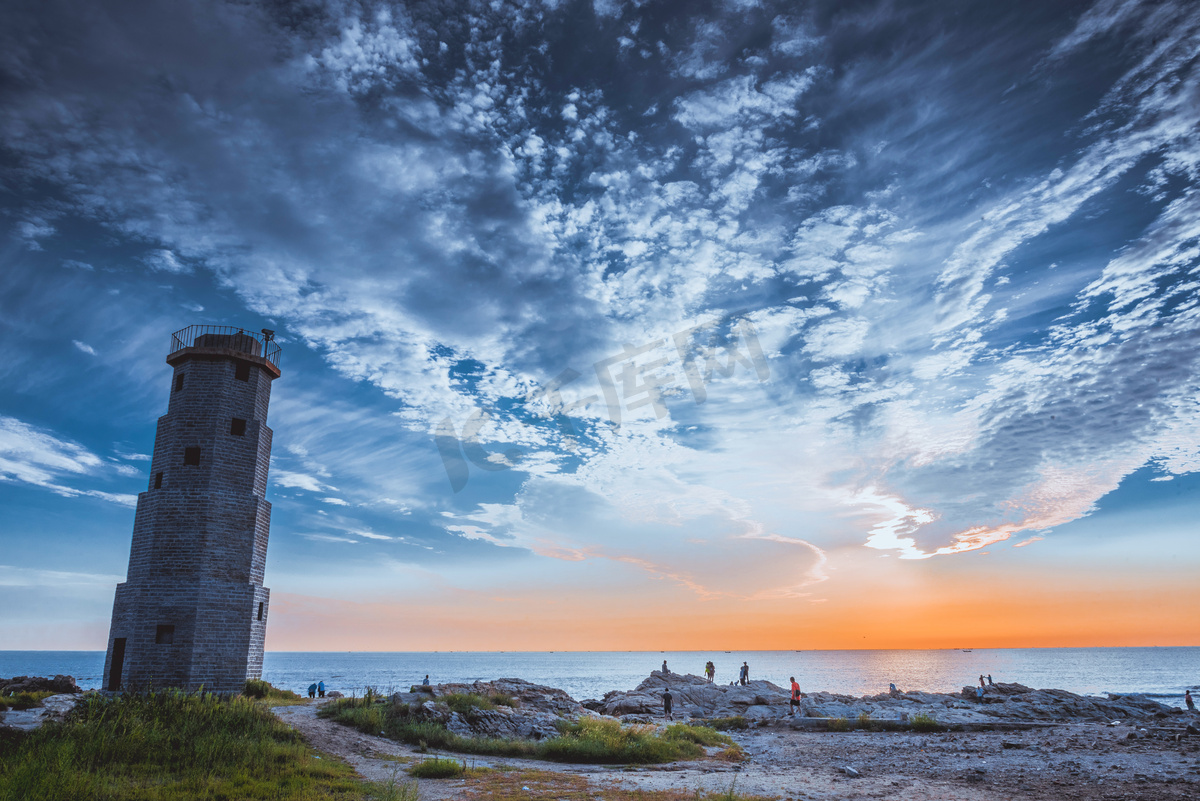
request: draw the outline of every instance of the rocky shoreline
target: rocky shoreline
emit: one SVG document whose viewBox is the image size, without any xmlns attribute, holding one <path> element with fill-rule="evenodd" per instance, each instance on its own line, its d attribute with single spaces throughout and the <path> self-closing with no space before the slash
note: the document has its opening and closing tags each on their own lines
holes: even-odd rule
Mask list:
<svg viewBox="0 0 1200 801">
<path fill-rule="evenodd" d="M 739 727 L 786 725 L 798 729 L 875 728 L 895 731 L 910 728 L 914 719 L 936 722 L 940 728 L 963 730 L 997 730 L 1067 723 L 1087 723 L 1199 734 L 1200 716 L 1137 694 L 1085 696 L 1058 689 L 1036 689 L 1015 683 L 999 683 L 980 688 L 966 687 L 954 694 L 893 690 L 887 693 L 857 697 L 827 692 L 805 693 L 797 713 L 792 716 L 789 691 L 769 681 L 755 680 L 744 685 L 712 683 L 702 676 L 654 671 L 631 691 L 610 691 L 601 698 L 578 701 L 562 690 L 512 678 L 483 682 L 413 686 L 410 692 L 393 694 L 392 701 L 421 710 L 422 716 L 464 736 L 517 737 L 540 739 L 557 735 L 558 720 L 574 720 L 582 716 L 612 717 L 627 723 L 647 724 L 664 722 L 662 694 L 669 687 L 674 699 L 672 721 L 734 720 Z M 21 677 L 0 681 L 0 695 L 44 691 L 76 697 L 82 692 L 70 676 Z M 472 709 L 469 716 L 452 711 L 437 699 L 452 694 L 508 698 L 513 703 L 489 709 Z M 16 712 L 10 710 L 0 725 L 16 725 Z"/>
<path fill-rule="evenodd" d="M 928 715 L 943 724 L 986 724 L 1001 721 L 1054 723 L 1067 721 L 1107 723 L 1120 722 L 1184 721 L 1189 717 L 1185 711 L 1137 694 L 1110 694 L 1105 697 L 1083 696 L 1057 689 L 1036 689 L 1015 683 L 1000 683 L 980 688 L 966 686 L 957 694 L 894 690 L 888 693 L 858 697 L 825 692 L 805 693 L 797 718 L 857 720 L 865 716 L 875 721 L 905 723 L 917 715 Z M 608 692 L 600 700 L 583 700 L 582 706 L 605 715 L 637 721 L 662 715 L 662 692 L 669 687 L 674 698 L 675 719 L 742 717 L 756 723 L 780 722 L 790 717 L 789 691 L 763 679 L 743 685 L 710 683 L 702 676 L 654 671 L 633 690 Z"/>
<path fill-rule="evenodd" d="M 665 765 L 625 766 L 577 765 L 474 756 L 471 763 L 503 769 L 487 776 L 507 776 L 506 771 L 536 771 L 564 776 L 563 793 L 581 779 L 597 789 L 618 785 L 632 791 L 724 791 L 735 782 L 739 792 L 773 798 L 813 801 L 885 800 L 999 801 L 1017 798 L 1043 801 L 1190 801 L 1200 796 L 1200 716 L 1138 695 L 1083 696 L 1063 691 L 1004 684 L 952 693 L 896 692 L 858 697 L 816 691 L 805 696 L 801 716 L 789 717 L 788 691 L 765 680 L 737 686 L 709 684 L 703 677 L 654 672 L 632 690 L 606 693 L 602 699 L 575 700 L 563 691 L 517 679 L 414 687 L 389 699 L 463 736 L 546 738 L 557 734 L 558 721 L 605 715 L 630 723 L 661 727 L 668 723 L 661 710 L 661 692 L 668 686 L 676 699 L 674 720 L 723 725 L 745 753 L 741 763 L 708 758 Z M 365 778 L 384 782 L 402 765 L 428 757 L 418 748 L 362 732 L 315 715 L 326 699 L 273 710 L 315 747 L 350 762 Z M 486 797 L 486 778 L 421 782 L 420 801 Z M 23 691 L 56 691 L 69 686 L 59 678 L 18 681 Z M 450 695 L 492 698 L 491 708 L 465 707 Z M 903 725 L 920 715 L 940 723 L 937 731 Z M 0 726 L 23 723 L 33 710 L 7 712 Z M 82 696 L 69 691 L 46 701 L 76 699 Z M 49 709 L 39 714 L 52 719 L 60 714 Z"/>
</svg>

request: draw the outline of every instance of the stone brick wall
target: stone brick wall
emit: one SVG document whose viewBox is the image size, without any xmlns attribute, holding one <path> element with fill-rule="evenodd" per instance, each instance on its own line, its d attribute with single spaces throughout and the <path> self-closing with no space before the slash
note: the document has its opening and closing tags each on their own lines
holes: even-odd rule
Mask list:
<svg viewBox="0 0 1200 801">
<path fill-rule="evenodd" d="M 106 688 L 111 686 L 115 640 L 125 638 L 120 685 L 127 689 L 169 686 L 239 693 L 248 678 L 260 678 L 270 592 L 263 585 L 271 506 L 265 499 L 272 433 L 266 424 L 273 373 L 261 359 L 245 359 L 193 349 L 174 355 L 167 414 L 159 419 L 147 490 L 139 495 L 126 582 L 117 586 L 104 676 Z M 170 643 L 156 642 L 160 626 L 174 626 Z M 188 449 L 199 449 L 194 465 L 187 462 Z M 238 377 L 240 363 L 246 381 Z"/>
</svg>

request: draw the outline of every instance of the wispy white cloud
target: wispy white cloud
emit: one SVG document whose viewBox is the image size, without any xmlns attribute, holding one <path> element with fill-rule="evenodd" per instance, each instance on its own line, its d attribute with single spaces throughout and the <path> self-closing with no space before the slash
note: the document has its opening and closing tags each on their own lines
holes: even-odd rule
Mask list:
<svg viewBox="0 0 1200 801">
<path fill-rule="evenodd" d="M 913 558 L 960 553 L 1083 517 L 1130 473 L 1149 463 L 1174 474 L 1196 470 L 1194 315 L 1197 201 L 1185 184 L 1197 177 L 1196 12 L 1181 5 L 1101 2 L 1076 21 L 1074 32 L 1009 60 L 1004 36 L 973 52 L 971 68 L 945 69 L 944 42 L 833 65 L 847 30 L 781 14 L 747 40 L 727 35 L 739 13 L 688 20 L 661 43 L 636 23 L 637 11 L 602 3 L 613 62 L 644 77 L 638 93 L 602 75 L 547 75 L 546 17 L 558 8 L 473 6 L 460 24 L 365 3 L 324 5 L 324 26 L 281 31 L 260 18 L 227 32 L 228 59 L 219 64 L 174 62 L 167 72 L 204 77 L 169 103 L 124 88 L 148 55 L 106 63 L 103 97 L 74 91 L 70 75 L 44 76 L 61 112 L 33 96 L 16 96 L 0 118 L 5 139 L 31 176 L 62 189 L 62 206 L 140 244 L 154 280 L 210 275 L 252 312 L 271 318 L 336 372 L 336 389 L 290 386 L 272 402 L 277 439 L 272 486 L 306 492 L 354 536 L 302 535 L 330 543 L 389 539 L 353 517 L 364 509 L 426 520 L 445 537 L 579 562 L 599 558 L 716 599 L 803 594 L 819 577 L 826 548 L 855 543 Z M 741 367 L 696 403 L 679 371 L 658 404 L 629 409 L 615 428 L 593 365 L 631 346 L 668 360 L 676 332 L 745 309 L 769 365 L 769 381 Z M 1014 87 L 1031 79 L 1009 63 L 1028 64 L 1051 92 L 1091 41 L 1127 29 L 1138 32 L 1125 76 L 1049 134 L 1048 155 L 1012 152 L 1003 166 L 978 154 L 992 146 L 984 130 L 1044 108 L 1044 99 L 1002 101 L 987 81 L 956 88 L 954 76 L 1000 70 Z M 1049 279 L 1039 250 L 1090 215 L 1117 208 L 1125 183 L 1138 184 L 1147 228 L 1122 235 L 1119 253 L 1081 254 Z M 7 479 L 59 489 L 59 477 L 99 471 L 102 460 L 64 440 L 20 435 L 23 457 L 0 450 Z M 448 419 L 456 440 L 472 425 L 484 458 L 463 458 L 471 479 L 506 497 L 460 510 L 429 436 Z M 555 406 L 539 392 L 568 367 L 579 373 Z M 898 17 L 883 7 L 857 22 L 882 37 Z M 570 409 L 575 437 L 547 414 L 593 395 L 596 401 Z M 193 135 L 145 136 L 144 118 Z M 595 523 L 563 510 L 568 497 L 585 505 Z M 757 590 L 740 576 L 770 563 Z"/>
</svg>

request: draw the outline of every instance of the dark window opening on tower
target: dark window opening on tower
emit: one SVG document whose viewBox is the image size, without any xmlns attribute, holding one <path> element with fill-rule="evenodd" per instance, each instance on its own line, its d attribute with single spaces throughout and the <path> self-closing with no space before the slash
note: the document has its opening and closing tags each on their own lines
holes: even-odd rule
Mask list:
<svg viewBox="0 0 1200 801">
<path fill-rule="evenodd" d="M 242 436 L 245 434 L 247 421 L 245 419 L 233 418 L 231 423 L 230 434 L 236 436 Z"/>
<path fill-rule="evenodd" d="M 264 602 L 259 602 L 258 606 L 257 615 L 257 620 L 259 621 L 263 620 L 264 608 Z"/>
<path fill-rule="evenodd" d="M 238 362 L 235 371 L 235 378 L 242 381 L 249 381 L 250 375 L 250 364 L 243 362 Z"/>
<path fill-rule="evenodd" d="M 154 489 L 159 489 L 162 487 L 163 479 L 163 472 L 156 472 L 154 480 Z"/>
<path fill-rule="evenodd" d="M 156 626 L 155 644 L 173 644 L 175 627 L 174 625 L 166 624 L 160 624 Z"/>
<path fill-rule="evenodd" d="M 189 447 L 185 448 L 184 461 L 185 465 L 200 465 L 200 447 Z"/>
<path fill-rule="evenodd" d="M 181 373 L 176 375 L 174 383 L 174 391 L 178 391 L 182 390 L 184 382 L 184 374 Z"/>
</svg>

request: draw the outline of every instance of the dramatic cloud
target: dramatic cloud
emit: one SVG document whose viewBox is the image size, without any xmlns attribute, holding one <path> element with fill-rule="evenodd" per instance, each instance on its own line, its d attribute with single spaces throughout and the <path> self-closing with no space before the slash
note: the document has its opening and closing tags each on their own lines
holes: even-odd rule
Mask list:
<svg viewBox="0 0 1200 801">
<path fill-rule="evenodd" d="M 149 451 L 167 332 L 192 322 L 268 325 L 279 332 L 286 360 L 273 404 L 272 498 L 296 562 L 338 545 L 435 572 L 450 585 L 495 558 L 527 581 L 618 581 L 707 601 L 810 604 L 851 573 L 835 568 L 846 557 L 954 562 L 1001 542 L 1050 545 L 1054 530 L 1101 515 L 1107 499 L 1136 505 L 1156 480 L 1197 473 L 1200 231 L 1200 9 L 1187 2 L 1099 1 L 1088 9 L 1036 3 L 964 5 L 959 14 L 878 2 L 850 11 L 837 2 L 724 4 L 686 14 L 653 4 L 415 3 L 315 0 L 292 9 L 269 3 L 182 2 L 149 7 L 49 0 L 16 4 L 0 40 L 0 134 L 9 274 L 0 278 L 10 353 L 0 431 L 0 474 L 7 483 L 129 502 L 143 478 L 95 453 Z M 111 472 L 125 491 L 98 483 Z"/>
</svg>

